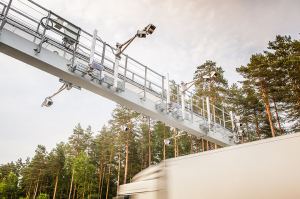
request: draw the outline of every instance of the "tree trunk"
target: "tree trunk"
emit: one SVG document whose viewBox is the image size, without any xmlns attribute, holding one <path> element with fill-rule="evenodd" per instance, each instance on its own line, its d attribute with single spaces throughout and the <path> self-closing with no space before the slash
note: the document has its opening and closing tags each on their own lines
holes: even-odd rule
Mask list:
<svg viewBox="0 0 300 199">
<path fill-rule="evenodd" d="M 280 130 L 281 135 L 285 134 L 284 133 L 283 130 L 281 126 L 280 118 L 278 114 L 277 104 L 275 100 L 274 99 L 273 97 L 273 101 L 275 112 L 276 118 L 278 125 L 278 126 Z"/>
<path fill-rule="evenodd" d="M 193 154 L 194 153 L 193 148 L 193 140 L 191 136 L 190 139 L 190 154 Z"/>
<path fill-rule="evenodd" d="M 101 192 L 101 188 L 102 176 L 103 164 L 101 163 L 99 167 L 99 174 L 98 189 L 98 193 L 100 199 Z"/>
<path fill-rule="evenodd" d="M 102 175 L 102 179 L 100 180 L 102 180 L 101 185 L 100 195 L 100 199 L 102 198 L 102 193 L 104 180 L 105 172 L 105 167 L 104 167 Z"/>
<path fill-rule="evenodd" d="M 75 183 L 74 188 L 72 199 L 75 199 L 76 189 L 77 187 Z M 78 193 L 77 196 L 78 198 Z"/>
<path fill-rule="evenodd" d="M 128 165 L 128 155 L 129 151 L 128 140 L 125 146 L 125 164 L 124 179 L 124 183 L 122 184 L 126 184 L 127 180 Z"/>
<path fill-rule="evenodd" d="M 58 175 L 57 173 L 55 181 L 55 186 L 53 195 L 53 199 L 57 198 L 56 197 L 57 188 L 58 182 L 58 177 L 59 173 Z"/>
<path fill-rule="evenodd" d="M 256 111 L 255 112 L 255 121 L 256 129 L 256 133 L 259 139 L 261 138 L 260 135 L 259 125 L 258 121 L 258 117 Z"/>
<path fill-rule="evenodd" d="M 207 151 L 210 150 L 210 145 L 208 140 L 206 140 L 206 147 Z"/>
<path fill-rule="evenodd" d="M 265 105 L 266 111 L 268 118 L 271 130 L 272 136 L 273 137 L 277 136 L 275 134 L 275 130 L 272 119 L 272 115 L 270 110 L 270 106 L 269 99 L 265 86 L 263 82 L 261 82 L 261 89 L 263 98 Z"/>
<path fill-rule="evenodd" d="M 205 150 L 204 142 L 203 138 L 201 138 L 201 142 L 202 152 L 206 151 Z"/>
<path fill-rule="evenodd" d="M 118 158 L 119 156 L 118 169 L 117 184 L 117 196 L 119 192 L 120 180 L 120 176 L 121 162 L 121 154 L 119 151 Z"/>
<path fill-rule="evenodd" d="M 74 170 L 73 168 L 72 173 L 71 182 L 70 187 L 68 199 L 72 198 L 71 197 L 72 190 L 73 186 L 74 174 Z"/>
<path fill-rule="evenodd" d="M 39 182 L 41 171 L 40 169 L 38 176 L 36 187 L 35 187 L 33 199 L 35 199 L 37 194 L 39 183 Z"/>
<path fill-rule="evenodd" d="M 106 199 L 108 199 L 108 196 L 110 184 L 110 179 L 111 167 L 112 153 L 112 148 L 111 150 L 110 159 L 109 164 L 109 168 L 107 182 L 106 197 Z"/>
<path fill-rule="evenodd" d="M 36 197 L 37 192 L 39 184 L 39 179 L 38 179 L 34 192 L 33 199 L 37 198 Z"/>
<path fill-rule="evenodd" d="M 29 189 L 26 195 L 26 197 L 30 198 L 31 192 L 32 181 L 30 181 L 30 184 Z"/>
</svg>

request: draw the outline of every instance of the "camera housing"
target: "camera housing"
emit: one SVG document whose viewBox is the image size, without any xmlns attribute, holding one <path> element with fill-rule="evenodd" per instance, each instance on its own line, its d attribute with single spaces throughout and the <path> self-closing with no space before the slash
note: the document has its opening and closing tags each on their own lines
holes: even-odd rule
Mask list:
<svg viewBox="0 0 300 199">
<path fill-rule="evenodd" d="M 148 33 L 146 34 L 152 34 L 156 28 L 157 27 L 152 24 L 148 24 L 150 25 L 146 26 L 144 30 Z"/>
<path fill-rule="evenodd" d="M 45 98 L 44 103 L 43 101 L 42 106 L 49 107 L 54 104 L 53 103 L 53 102 L 51 98 L 50 97 L 46 97 L 48 98 Z"/>
</svg>

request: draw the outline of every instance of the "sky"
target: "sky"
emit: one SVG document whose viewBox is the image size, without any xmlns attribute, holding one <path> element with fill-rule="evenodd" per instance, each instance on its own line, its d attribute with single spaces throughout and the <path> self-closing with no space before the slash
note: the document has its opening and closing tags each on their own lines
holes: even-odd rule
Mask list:
<svg viewBox="0 0 300 199">
<path fill-rule="evenodd" d="M 192 80 L 194 69 L 207 60 L 213 60 L 225 70 L 225 76 L 231 84 L 242 79 L 235 71 L 236 67 L 247 64 L 252 53 L 259 53 L 266 49 L 268 41 L 273 41 L 276 35 L 290 35 L 295 39 L 299 39 L 300 0 L 166 0 L 43 0 L 39 0 L 38 3 L 72 22 L 91 33 L 96 29 L 103 40 L 113 45 L 117 42 L 124 42 L 138 30 L 150 23 L 156 24 L 157 28 L 153 34 L 145 39 L 136 40 L 126 51 L 126 53 L 155 70 L 163 74 L 169 73 L 171 79 L 178 81 L 188 81 Z M 49 151 L 60 141 L 67 141 L 75 125 L 79 123 L 84 129 L 91 125 L 93 132 L 97 132 L 110 119 L 115 103 L 87 91 L 74 89 L 66 91 L 55 97 L 53 106 L 49 108 L 42 108 L 41 104 L 44 98 L 57 90 L 61 86 L 57 78 L 5 55 L 0 53 L 0 91 L 0 164 L 33 156 L 35 148 L 39 144 L 45 145 Z"/>
</svg>

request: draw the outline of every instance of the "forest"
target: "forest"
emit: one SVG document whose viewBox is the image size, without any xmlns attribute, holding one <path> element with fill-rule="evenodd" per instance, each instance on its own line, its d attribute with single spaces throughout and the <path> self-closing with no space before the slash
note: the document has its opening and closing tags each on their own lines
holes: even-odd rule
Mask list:
<svg viewBox="0 0 300 199">
<path fill-rule="evenodd" d="M 168 126 L 120 105 L 117 105 L 113 112 L 110 120 L 97 132 L 92 132 L 91 127 L 84 128 L 79 124 L 75 126 L 66 143 L 60 141 L 54 149 L 47 149 L 42 145 L 37 146 L 33 157 L 25 160 L 19 159 L 6 164 L 0 165 L 0 198 L 12 199 L 19 198 L 47 199 L 52 198 L 75 199 L 82 198 L 93 199 L 91 198 L 107 199 L 116 196 L 119 185 L 130 182 L 134 175 L 149 166 L 157 164 L 166 159 L 212 150 L 219 148 L 216 144 L 190 135 L 185 133 L 173 139 L 167 145 L 164 140 L 178 134 L 180 130 Z M 196 67 L 194 72 L 195 88 L 195 96 L 209 96 L 212 104 L 222 103 L 228 111 L 232 111 L 240 116 L 242 133 L 240 143 L 248 142 L 300 131 L 300 40 L 293 39 L 289 36 L 276 36 L 275 40 L 268 43 L 265 51 L 252 55 L 246 65 L 240 66 L 231 66 L 243 77 L 243 81 L 229 85 L 224 75 L 224 70 L 213 61 L 209 60 Z M 203 84 L 202 75 L 212 70 L 218 72 L 208 91 Z"/>
</svg>

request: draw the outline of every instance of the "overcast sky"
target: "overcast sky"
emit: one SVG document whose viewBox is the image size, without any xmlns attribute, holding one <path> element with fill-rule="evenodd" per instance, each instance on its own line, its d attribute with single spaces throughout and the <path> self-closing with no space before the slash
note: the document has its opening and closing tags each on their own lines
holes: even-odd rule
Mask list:
<svg viewBox="0 0 300 199">
<path fill-rule="evenodd" d="M 246 64 L 251 54 L 261 52 L 266 49 L 267 42 L 274 39 L 277 34 L 288 35 L 299 40 L 300 0 L 158 0 L 39 0 L 40 4 L 90 32 L 96 28 L 102 39 L 112 44 L 124 41 L 134 34 L 136 30 L 150 23 L 156 24 L 157 28 L 154 34 L 143 40 L 137 40 L 126 50 L 128 54 L 157 71 L 164 74 L 169 73 L 171 79 L 188 81 L 192 79 L 193 73 L 197 65 L 202 63 L 209 59 L 215 61 L 224 68 L 226 78 L 232 83 L 242 79 L 235 71 L 235 67 Z M 45 145 L 49 151 L 60 141 L 66 141 L 72 132 L 73 127 L 80 122 L 85 129 L 89 124 L 96 133 L 110 118 L 112 109 L 116 106 L 113 102 L 84 90 L 73 89 L 62 93 L 55 98 L 54 105 L 50 108 L 41 108 L 41 103 L 45 97 L 53 93 L 60 85 L 57 78 L 5 55 L 0 54 L 0 65 L 1 69 L 0 78 L 0 164 L 16 160 L 20 157 L 24 159 L 28 156 L 32 157 L 37 144 Z"/>
</svg>

